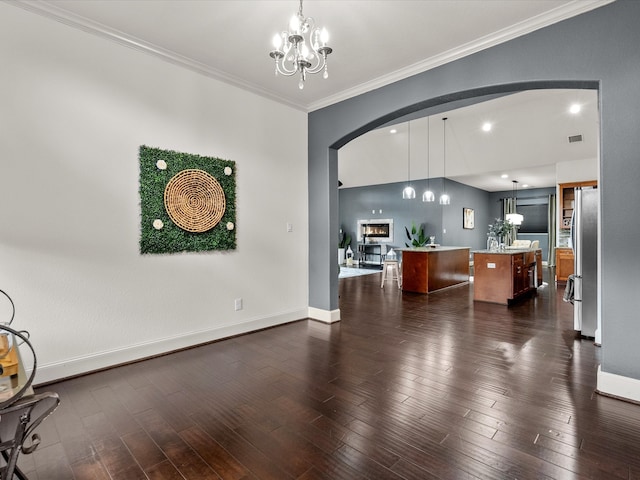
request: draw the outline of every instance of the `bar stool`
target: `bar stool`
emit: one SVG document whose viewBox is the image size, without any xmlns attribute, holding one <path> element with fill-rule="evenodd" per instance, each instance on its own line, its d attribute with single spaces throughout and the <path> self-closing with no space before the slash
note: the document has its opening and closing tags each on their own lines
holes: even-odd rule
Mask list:
<svg viewBox="0 0 640 480">
<path fill-rule="evenodd" d="M 395 280 L 397 281 L 398 288 L 401 288 L 401 279 L 399 267 L 399 260 L 391 260 L 385 259 L 383 262 L 383 268 L 381 284 L 381 288 L 383 288 L 387 277 L 387 270 L 391 268 L 391 275 L 390 277 L 392 281 Z"/>
</svg>

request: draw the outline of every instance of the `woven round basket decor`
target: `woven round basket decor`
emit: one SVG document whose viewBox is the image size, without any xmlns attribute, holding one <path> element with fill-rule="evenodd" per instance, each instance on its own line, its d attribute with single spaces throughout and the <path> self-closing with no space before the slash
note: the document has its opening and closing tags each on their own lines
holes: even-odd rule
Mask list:
<svg viewBox="0 0 640 480">
<path fill-rule="evenodd" d="M 225 194 L 219 182 L 207 172 L 197 169 L 187 169 L 180 172 L 170 179 L 164 191 L 164 200 L 165 208 L 170 218 L 178 227 L 189 232 L 199 233 L 208 231 L 217 225 L 223 216 L 226 208 Z"/>
</svg>

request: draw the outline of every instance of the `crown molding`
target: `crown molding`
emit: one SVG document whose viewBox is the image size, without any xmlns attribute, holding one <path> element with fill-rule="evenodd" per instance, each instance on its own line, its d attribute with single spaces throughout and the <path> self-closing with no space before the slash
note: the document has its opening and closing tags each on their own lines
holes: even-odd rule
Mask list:
<svg viewBox="0 0 640 480">
<path fill-rule="evenodd" d="M 44 16 L 64 24 L 155 56 L 168 62 L 256 94 L 293 108 L 307 112 L 311 112 L 379 88 L 500 44 L 542 28 L 614 2 L 616 0 L 575 0 L 537 16 L 455 48 L 353 87 L 309 104 L 299 103 L 278 95 L 259 86 L 202 63 L 124 33 L 70 12 L 49 2 L 41 2 L 34 0 L 0 0 L 4 3 Z"/>
<path fill-rule="evenodd" d="M 51 3 L 32 0 L 0 0 L 4 3 L 19 7 L 25 10 L 48 18 L 58 22 L 98 36 L 156 57 L 173 64 L 253 93 L 286 105 L 298 110 L 308 111 L 308 105 L 294 102 L 287 98 L 282 97 L 257 85 L 207 65 L 122 32 L 68 11 Z"/>
<path fill-rule="evenodd" d="M 308 111 L 314 111 L 393 83 L 451 62 L 527 34 L 537 30 L 614 2 L 616 0 L 573 0 L 573 1 L 532 18 L 455 48 L 400 69 L 325 98 L 308 106 Z"/>
</svg>

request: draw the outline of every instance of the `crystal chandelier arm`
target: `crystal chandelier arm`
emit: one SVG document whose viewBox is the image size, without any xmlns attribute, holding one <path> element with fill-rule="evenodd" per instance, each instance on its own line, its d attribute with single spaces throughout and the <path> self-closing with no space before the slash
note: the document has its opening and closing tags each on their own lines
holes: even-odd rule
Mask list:
<svg viewBox="0 0 640 480">
<path fill-rule="evenodd" d="M 289 32 L 284 31 L 275 35 L 273 41 L 275 49 L 270 52 L 270 57 L 274 59 L 276 68 L 276 73 L 286 76 L 291 76 L 295 74 L 299 71 L 298 61 L 287 62 L 288 58 L 297 57 L 297 45 L 291 43 Z M 287 68 L 289 64 L 291 67 Z"/>
<path fill-rule="evenodd" d="M 326 67 L 327 60 L 327 56 L 332 53 L 332 48 L 327 45 L 328 35 L 326 29 L 318 27 L 314 27 L 310 35 L 310 37 L 312 54 L 308 56 L 307 60 L 315 59 L 315 65 L 307 67 L 308 73 L 314 74 L 317 73 Z M 314 25 L 314 20 L 308 17 L 307 21 L 311 27 Z"/>
</svg>

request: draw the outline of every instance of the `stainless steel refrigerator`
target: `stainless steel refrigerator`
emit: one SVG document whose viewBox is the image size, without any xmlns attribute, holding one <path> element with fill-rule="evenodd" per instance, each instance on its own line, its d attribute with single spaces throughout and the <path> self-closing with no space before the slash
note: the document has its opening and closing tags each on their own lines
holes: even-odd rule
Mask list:
<svg viewBox="0 0 640 480">
<path fill-rule="evenodd" d="M 581 336 L 589 338 L 595 338 L 598 325 L 597 264 L 597 246 L 598 212 L 599 195 L 597 189 L 592 187 L 575 188 L 574 208 L 571 226 L 571 238 L 574 255 L 574 329 L 580 332 Z"/>
</svg>

